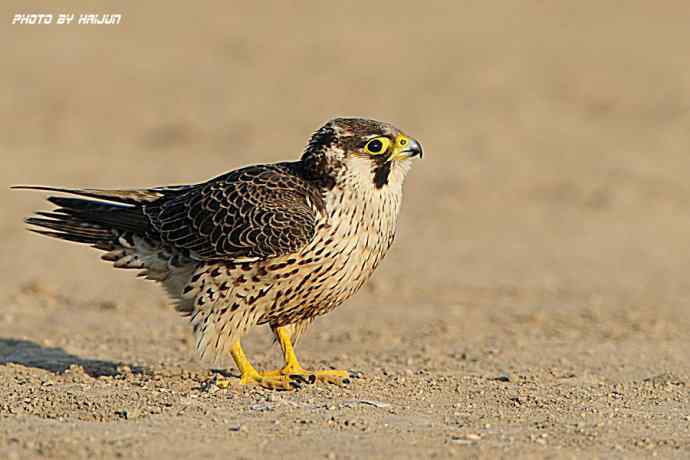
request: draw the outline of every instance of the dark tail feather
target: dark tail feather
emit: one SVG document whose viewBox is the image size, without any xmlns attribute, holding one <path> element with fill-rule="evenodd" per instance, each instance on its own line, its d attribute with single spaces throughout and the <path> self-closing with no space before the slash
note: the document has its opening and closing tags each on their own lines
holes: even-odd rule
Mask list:
<svg viewBox="0 0 690 460">
<path fill-rule="evenodd" d="M 60 213 L 87 224 L 95 224 L 99 226 L 119 230 L 143 234 L 149 230 L 149 222 L 140 206 L 134 206 L 111 204 L 89 200 L 76 198 L 54 197 L 49 197 L 48 201 L 58 206 L 53 213 Z"/>
<path fill-rule="evenodd" d="M 129 232 L 144 235 L 150 230 L 149 222 L 140 206 L 134 206 L 123 204 L 114 204 L 91 200 L 77 198 L 49 197 L 48 201 L 59 207 L 50 212 L 37 211 L 35 216 L 29 217 L 24 221 L 30 225 L 36 227 L 29 230 L 37 233 L 66 240 L 93 245 L 105 249 L 109 248 L 119 235 Z"/>
<path fill-rule="evenodd" d="M 99 246 L 100 247 L 109 248 L 114 236 L 113 232 L 109 231 L 92 229 L 86 229 L 82 227 L 66 224 L 62 224 L 57 221 L 51 221 L 44 219 L 29 218 L 24 221 L 28 224 L 45 228 L 53 228 L 60 231 L 48 231 L 31 228 L 29 230 L 35 233 L 74 242 L 82 243 Z"/>
<path fill-rule="evenodd" d="M 182 189 L 186 186 L 155 189 L 114 190 L 92 189 L 74 189 L 54 187 L 38 186 L 11 186 L 12 189 L 32 190 L 58 192 L 76 195 L 100 200 L 133 205 L 139 205 L 155 201 L 171 191 Z"/>
</svg>

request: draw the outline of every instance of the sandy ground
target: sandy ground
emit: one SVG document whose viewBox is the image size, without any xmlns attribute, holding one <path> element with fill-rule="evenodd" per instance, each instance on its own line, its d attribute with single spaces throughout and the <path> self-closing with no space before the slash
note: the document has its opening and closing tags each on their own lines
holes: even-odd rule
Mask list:
<svg viewBox="0 0 690 460">
<path fill-rule="evenodd" d="M 409 175 L 397 243 L 368 286 L 344 307 L 318 321 L 297 349 L 306 366 L 346 367 L 362 375 L 349 387 L 311 386 L 290 394 L 238 388 L 222 391 L 210 383 L 215 375 L 194 362 L 189 326 L 168 306 L 160 288 L 99 261 L 96 251 L 31 235 L 22 228 L 21 217 L 46 206 L 39 193 L 0 191 L 0 458 L 499 458 L 688 458 L 690 454 L 690 64 L 690 6 L 685 2 L 543 2 L 518 0 L 497 2 L 291 2 L 281 6 L 244 2 L 170 8 L 170 2 L 122 2 L 86 7 L 77 3 L 31 7 L 24 1 L 3 2 L 0 86 L 0 184 L 132 187 L 200 181 L 244 164 L 297 158 L 309 133 L 333 115 L 362 115 L 392 121 L 422 141 L 426 154 Z M 11 26 L 11 14 L 22 11 L 124 13 L 120 26 Z M 278 365 L 278 353 L 266 331 L 258 331 L 248 343 L 252 358 L 262 367 Z"/>
</svg>

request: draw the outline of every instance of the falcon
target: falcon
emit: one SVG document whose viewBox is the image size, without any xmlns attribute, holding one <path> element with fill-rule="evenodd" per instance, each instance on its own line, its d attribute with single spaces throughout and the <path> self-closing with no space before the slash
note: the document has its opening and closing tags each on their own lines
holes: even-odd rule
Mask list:
<svg viewBox="0 0 690 460">
<path fill-rule="evenodd" d="M 344 370 L 306 370 L 300 365 L 292 346 L 315 318 L 331 311 L 355 294 L 370 277 L 393 243 L 401 201 L 403 182 L 414 157 L 422 156 L 421 144 L 389 123 L 360 118 L 335 118 L 313 133 L 299 161 L 246 166 L 200 184 L 124 190 L 76 189 L 36 186 L 14 187 L 70 194 L 74 196 L 50 196 L 47 200 L 57 207 L 48 212 L 39 212 L 25 221 L 35 233 L 89 245 L 104 252 L 101 257 L 118 268 L 137 269 L 142 277 L 162 283 L 178 311 L 190 319 L 197 355 L 204 361 L 219 368 L 230 354 L 240 372 L 240 384 L 255 384 L 265 388 L 287 390 L 318 381 L 332 383 L 348 383 L 350 374 Z M 269 324 L 283 352 L 284 364 L 281 369 L 259 372 L 246 357 L 239 340 L 254 325 Z"/>
</svg>

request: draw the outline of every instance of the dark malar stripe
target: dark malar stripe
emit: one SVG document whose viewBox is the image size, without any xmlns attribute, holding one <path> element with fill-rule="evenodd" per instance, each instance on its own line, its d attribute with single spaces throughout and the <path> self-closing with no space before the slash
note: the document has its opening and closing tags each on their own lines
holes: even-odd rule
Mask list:
<svg viewBox="0 0 690 460">
<path fill-rule="evenodd" d="M 381 189 L 385 185 L 387 185 L 389 180 L 389 176 L 391 172 L 392 163 L 390 161 L 386 161 L 377 165 L 374 171 L 374 184 L 377 189 Z"/>
</svg>

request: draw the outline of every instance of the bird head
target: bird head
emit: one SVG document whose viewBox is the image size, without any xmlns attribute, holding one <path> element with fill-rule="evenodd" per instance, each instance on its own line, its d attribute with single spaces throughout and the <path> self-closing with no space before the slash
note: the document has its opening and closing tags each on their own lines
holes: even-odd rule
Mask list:
<svg viewBox="0 0 690 460">
<path fill-rule="evenodd" d="M 328 122 L 312 135 L 302 157 L 303 162 L 310 175 L 315 178 L 321 178 L 325 186 L 332 187 L 342 183 L 354 183 L 365 187 L 370 186 L 379 190 L 391 186 L 400 186 L 411 164 L 411 159 L 417 156 L 422 157 L 422 148 L 418 141 L 408 136 L 391 124 L 364 118 L 336 118 Z"/>
</svg>

